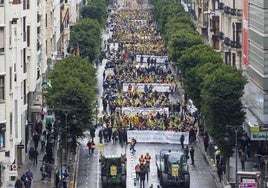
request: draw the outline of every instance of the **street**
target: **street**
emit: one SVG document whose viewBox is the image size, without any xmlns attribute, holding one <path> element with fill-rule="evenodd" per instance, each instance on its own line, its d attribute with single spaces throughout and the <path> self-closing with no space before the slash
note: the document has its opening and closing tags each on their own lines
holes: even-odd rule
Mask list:
<svg viewBox="0 0 268 188">
<path fill-rule="evenodd" d="M 131 155 L 129 148 L 129 144 L 125 144 L 122 146 L 118 143 L 113 143 L 111 142 L 103 144 L 103 151 L 99 151 L 100 148 L 96 147 L 94 154 L 89 155 L 88 150 L 87 143 L 90 137 L 88 132 L 88 137 L 82 140 L 81 142 L 79 158 L 79 164 L 77 178 L 77 188 L 101 188 L 102 186 L 100 174 L 100 164 L 99 160 L 101 155 L 117 155 L 126 154 L 127 158 L 127 180 L 126 187 L 131 188 L 140 187 L 138 182 L 134 182 L 134 178 L 136 177 L 135 170 L 135 166 L 138 162 L 138 158 L 143 154 L 144 156 L 147 152 L 152 156 L 151 160 L 149 178 L 144 187 L 161 187 L 157 175 L 157 171 L 155 161 L 156 160 L 155 156 L 163 149 L 181 148 L 182 147 L 178 144 L 144 143 L 137 143 L 135 153 Z M 202 187 L 207 188 L 213 188 L 217 187 L 215 183 L 214 178 L 211 174 L 209 167 L 201 151 L 202 147 L 201 147 L 198 139 L 194 146 L 195 150 L 195 165 L 190 165 L 190 161 L 188 161 L 190 172 L 190 188 L 198 188 Z M 104 109 L 103 110 L 102 98 L 104 89 L 103 88 L 103 83 L 104 79 L 103 72 L 106 71 L 106 75 L 110 74 L 114 75 L 114 70 L 110 68 L 106 68 L 107 59 L 104 59 L 101 64 L 97 65 L 97 73 L 98 85 L 97 87 L 99 91 L 98 101 L 99 117 Z M 113 26 L 107 27 L 103 34 L 103 42 L 107 41 L 112 36 Z M 94 141 L 97 146 L 99 142 L 98 131 L 101 127 L 98 127 Z M 179 100 L 177 95 L 169 95 L 169 99 L 173 101 Z M 123 7 L 128 2 L 118 1 L 119 7 Z M 111 43 L 110 50 L 117 50 L 118 47 Z M 141 56 L 137 56 L 137 60 L 141 61 Z M 104 45 L 103 47 L 104 51 L 108 46 Z M 158 61 L 161 56 L 160 56 L 156 56 Z M 164 89 L 160 87 L 160 91 Z M 110 16 L 108 20 L 110 23 Z M 119 80 L 123 82 L 125 80 Z"/>
<path fill-rule="evenodd" d="M 114 144 L 110 142 L 110 143 L 104 145 L 102 154 L 112 155 L 119 155 L 125 152 L 127 153 L 127 188 L 135 187 L 134 184 L 134 179 L 135 175 L 134 168 L 137 163 L 138 163 L 138 159 L 141 154 L 145 155 L 148 151 L 152 157 L 151 162 L 151 170 L 149 174 L 149 182 L 146 181 L 146 187 L 153 185 L 153 187 L 157 187 L 157 185 L 160 185 L 157 176 L 155 161 L 155 155 L 159 153 L 161 149 L 166 148 L 180 148 L 180 145 L 160 144 L 149 144 L 137 143 L 136 148 L 136 152 L 133 156 L 129 151 L 129 146 L 125 145 L 121 148 L 120 144 Z M 100 165 L 98 160 L 100 153 L 97 148 L 93 155 L 88 156 L 88 149 L 86 145 L 87 139 L 83 140 L 80 152 L 78 176 L 77 179 L 77 188 L 89 188 L 94 187 L 98 188 L 101 187 L 100 172 Z M 188 162 L 190 169 L 191 180 L 190 187 L 193 188 L 201 188 L 199 187 L 213 188 L 217 187 L 214 181 L 214 179 L 210 173 L 208 164 L 205 161 L 201 152 L 199 143 L 196 143 L 195 152 L 196 152 L 195 159 L 196 166 L 190 165 L 190 160 Z"/>
</svg>

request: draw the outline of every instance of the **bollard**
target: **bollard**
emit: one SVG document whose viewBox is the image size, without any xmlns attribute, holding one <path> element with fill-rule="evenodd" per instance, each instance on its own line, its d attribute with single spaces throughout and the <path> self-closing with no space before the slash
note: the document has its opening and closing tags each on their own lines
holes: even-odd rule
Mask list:
<svg viewBox="0 0 268 188">
<path fill-rule="evenodd" d="M 134 186 L 138 185 L 137 184 L 137 178 L 134 178 Z"/>
</svg>

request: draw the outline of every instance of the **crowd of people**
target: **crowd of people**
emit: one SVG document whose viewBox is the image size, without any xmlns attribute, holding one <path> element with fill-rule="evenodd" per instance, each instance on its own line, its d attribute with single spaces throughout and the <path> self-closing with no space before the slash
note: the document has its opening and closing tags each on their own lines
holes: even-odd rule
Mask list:
<svg viewBox="0 0 268 188">
<path fill-rule="evenodd" d="M 109 39 L 105 42 L 107 62 L 103 74 L 103 82 L 102 111 L 100 116 L 98 122 L 103 127 L 99 135 L 101 142 L 104 137 L 104 143 L 110 142 L 112 139 L 115 144 L 119 139 L 120 144 L 126 142 L 126 134 L 128 130 L 156 130 L 175 131 L 179 132 L 190 131 L 197 134 L 196 120 L 197 122 L 196 114 L 193 114 L 187 110 L 187 100 L 181 101 L 176 97 L 178 84 L 176 78 L 171 69 L 167 54 L 167 50 L 160 32 L 157 28 L 150 9 L 141 9 L 142 5 L 129 9 L 122 9 L 115 11 L 111 14 L 107 24 L 112 32 Z M 162 85 L 167 88 L 160 90 Z M 195 135 L 191 137 L 195 141 Z"/>
<path fill-rule="evenodd" d="M 147 152 L 144 156 L 143 154 L 139 157 L 139 161 L 138 163 L 135 167 L 136 177 L 136 182 L 139 182 L 141 188 L 145 188 L 145 180 L 149 181 L 150 164 L 151 158 L 150 154 Z"/>
</svg>

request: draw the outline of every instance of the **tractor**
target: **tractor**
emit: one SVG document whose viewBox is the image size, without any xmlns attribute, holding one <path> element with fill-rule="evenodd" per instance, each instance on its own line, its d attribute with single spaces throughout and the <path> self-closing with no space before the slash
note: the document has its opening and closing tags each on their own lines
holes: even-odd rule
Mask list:
<svg viewBox="0 0 268 188">
<path fill-rule="evenodd" d="M 109 155 L 103 156 L 102 154 L 100 158 L 101 170 L 101 175 L 102 187 L 104 188 L 111 187 L 115 186 L 126 187 L 126 155 Z"/>
<path fill-rule="evenodd" d="M 163 187 L 175 186 L 185 188 L 190 188 L 190 178 L 189 167 L 187 163 L 186 157 L 182 149 L 163 149 L 160 151 L 160 155 L 156 155 L 156 157 L 157 175 L 160 181 L 160 185 Z"/>
</svg>

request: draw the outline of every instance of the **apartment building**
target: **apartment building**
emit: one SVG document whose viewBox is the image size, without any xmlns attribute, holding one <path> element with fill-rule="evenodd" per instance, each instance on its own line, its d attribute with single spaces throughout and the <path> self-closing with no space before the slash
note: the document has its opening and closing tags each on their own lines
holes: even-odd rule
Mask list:
<svg viewBox="0 0 268 188">
<path fill-rule="evenodd" d="M 30 3 L 30 0 L 15 0 L 11 1 L 7 0 L 1 0 L 0 3 L 0 75 L 0 127 L 1 127 L 0 136 L 1 186 L 6 187 L 9 182 L 13 180 L 17 172 L 17 166 L 23 162 L 25 157 L 24 152 L 26 145 L 25 141 L 27 136 L 30 137 L 27 132 L 29 126 L 27 122 L 29 118 L 28 116 L 29 106 L 29 93 L 40 90 L 41 74 L 40 75 L 41 59 L 41 43 L 39 34 L 40 32 L 40 20 L 41 16 L 38 10 L 39 2 Z"/>
<path fill-rule="evenodd" d="M 268 145 L 266 141 L 268 140 L 267 133 L 268 135 L 268 70 L 267 66 L 268 62 L 268 18 L 268 1 L 264 0 L 244 0 L 244 4 L 243 27 L 243 36 L 244 40 L 243 45 L 243 66 L 245 70 L 246 75 L 248 79 L 248 84 L 246 85 L 245 94 L 248 109 L 256 116 L 258 122 L 254 124 L 249 121 L 251 139 L 254 140 L 259 141 L 260 146 L 264 152 L 268 153 Z"/>
<path fill-rule="evenodd" d="M 264 151 L 268 152 L 268 146 L 264 144 L 268 139 L 267 135 L 268 127 L 268 70 L 267 66 L 268 58 L 267 54 L 268 44 L 268 25 L 267 21 L 268 14 L 267 10 L 268 6 L 268 1 L 264 0 L 245 0 L 241 1 L 231 0 L 185 0 L 184 2 L 187 6 L 189 13 L 195 21 L 197 27 L 197 31 L 202 35 L 205 41 L 217 51 L 221 52 L 224 62 L 233 67 L 243 70 L 244 74 L 248 79 L 248 83 L 245 88 L 245 94 L 243 99 L 246 113 L 246 120 L 244 126 L 244 128 L 247 134 L 252 141 L 256 141 L 258 147 L 262 147 Z"/>
<path fill-rule="evenodd" d="M 70 21 L 73 25 L 78 19 L 79 12 L 80 7 L 84 5 L 83 0 L 48 0 L 44 1 L 40 0 L 33 1 L 27 0 L 0 0 L 0 187 L 6 187 L 14 182 L 17 175 L 17 169 L 25 160 L 25 153 L 28 152 L 28 144 L 31 139 L 36 124 L 41 121 L 40 116 L 42 109 L 45 111 L 45 104 L 42 97 L 43 85 L 47 80 L 47 74 L 57 60 L 64 57 L 67 53 L 70 30 Z"/>
<path fill-rule="evenodd" d="M 228 0 L 188 0 L 188 5 L 190 13 L 196 21 L 197 27 L 198 32 L 202 35 L 205 41 L 216 50 L 222 53 L 222 56 L 225 62 L 231 66 L 241 69 L 242 67 L 242 1 Z"/>
</svg>

